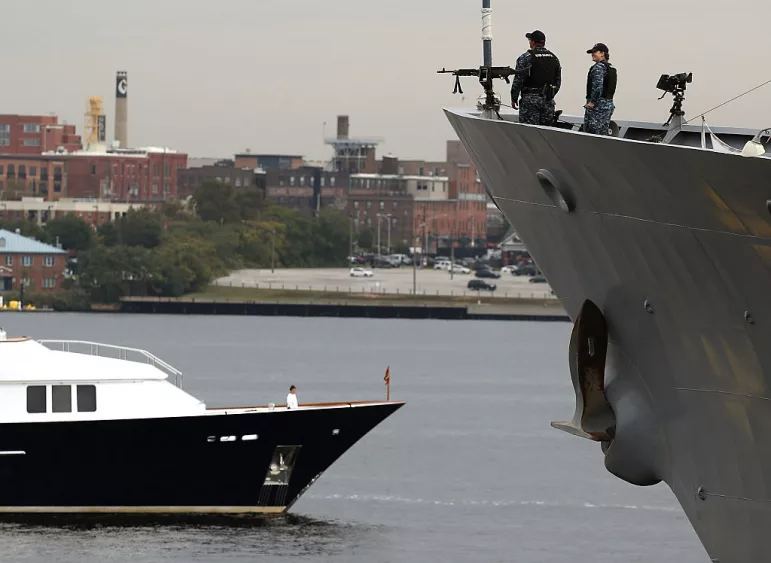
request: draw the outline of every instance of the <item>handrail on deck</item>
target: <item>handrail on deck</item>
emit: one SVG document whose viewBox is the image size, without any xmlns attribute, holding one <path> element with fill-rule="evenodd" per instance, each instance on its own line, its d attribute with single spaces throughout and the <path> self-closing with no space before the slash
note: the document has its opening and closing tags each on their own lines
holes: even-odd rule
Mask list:
<svg viewBox="0 0 771 563">
<path fill-rule="evenodd" d="M 43 345 L 54 344 L 59 344 L 64 352 L 80 353 L 129 361 L 138 361 L 128 357 L 128 353 L 135 353 L 145 358 L 146 362 L 140 363 L 148 363 L 174 377 L 174 383 L 177 387 L 182 388 L 182 372 L 178 370 L 169 364 L 148 351 L 141 349 L 115 345 L 87 341 L 73 340 L 55 340 L 46 339 L 37 341 Z M 100 349 L 104 348 L 118 351 L 118 357 L 100 354 Z M 70 349 L 72 344 L 79 345 L 85 345 L 89 347 L 88 352 Z"/>
</svg>

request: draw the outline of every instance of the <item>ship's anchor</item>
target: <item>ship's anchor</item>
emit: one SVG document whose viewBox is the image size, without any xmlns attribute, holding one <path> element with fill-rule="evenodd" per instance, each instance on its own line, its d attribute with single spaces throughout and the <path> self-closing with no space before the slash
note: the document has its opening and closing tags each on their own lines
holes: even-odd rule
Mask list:
<svg viewBox="0 0 771 563">
<path fill-rule="evenodd" d="M 583 305 L 575 322 L 571 336 L 569 351 L 570 373 L 576 397 L 576 408 L 572 420 L 565 422 L 551 422 L 552 427 L 577 436 L 600 442 L 610 442 L 614 438 L 616 421 L 614 413 L 605 395 L 604 380 L 606 357 L 608 345 L 607 325 L 604 316 L 598 307 L 591 300 L 586 300 Z"/>
</svg>

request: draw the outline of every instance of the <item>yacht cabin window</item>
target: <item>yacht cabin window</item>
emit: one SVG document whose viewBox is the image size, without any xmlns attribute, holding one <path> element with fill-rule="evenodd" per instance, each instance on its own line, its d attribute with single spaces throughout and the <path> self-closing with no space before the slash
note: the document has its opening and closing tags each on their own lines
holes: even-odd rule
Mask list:
<svg viewBox="0 0 771 563">
<path fill-rule="evenodd" d="M 27 413 L 46 413 L 46 386 L 27 386 Z"/>
<path fill-rule="evenodd" d="M 67 385 L 52 385 L 52 412 L 56 413 L 67 412 L 72 412 L 72 395 L 71 386 Z"/>
<path fill-rule="evenodd" d="M 49 412 L 60 413 L 73 412 L 72 398 L 73 392 L 73 386 L 67 385 L 51 385 L 51 411 L 48 410 L 47 399 L 49 386 L 42 385 L 27 386 L 27 412 L 31 414 L 37 414 Z M 96 412 L 96 385 L 76 385 L 76 398 L 77 412 Z"/>
<path fill-rule="evenodd" d="M 96 412 L 96 389 L 95 385 L 77 385 L 77 406 L 78 412 Z"/>
</svg>

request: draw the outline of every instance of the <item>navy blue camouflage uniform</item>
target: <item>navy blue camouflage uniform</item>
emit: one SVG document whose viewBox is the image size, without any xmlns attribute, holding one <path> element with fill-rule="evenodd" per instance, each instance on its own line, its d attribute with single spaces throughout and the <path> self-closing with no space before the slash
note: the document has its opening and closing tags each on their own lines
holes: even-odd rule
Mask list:
<svg viewBox="0 0 771 563">
<path fill-rule="evenodd" d="M 600 135 L 608 135 L 610 123 L 615 107 L 612 99 L 603 98 L 605 83 L 609 70 L 611 64 L 607 61 L 599 61 L 592 66 L 589 72 L 587 90 L 587 94 L 584 123 L 582 128 L 584 132 Z M 587 107 L 590 102 L 595 106 L 593 108 Z"/>
<path fill-rule="evenodd" d="M 511 94 L 512 106 L 516 105 L 519 98 L 519 122 L 527 124 L 553 126 L 555 110 L 554 96 L 558 93 L 561 86 L 561 69 L 558 59 L 556 67 L 556 77 L 552 84 L 554 88 L 550 97 L 545 97 L 542 92 L 542 88 L 529 88 L 524 85 L 534 62 L 533 53 L 551 53 L 543 47 L 538 46 L 533 49 L 524 53 L 517 58 L 515 69 L 515 74 L 512 80 Z"/>
</svg>

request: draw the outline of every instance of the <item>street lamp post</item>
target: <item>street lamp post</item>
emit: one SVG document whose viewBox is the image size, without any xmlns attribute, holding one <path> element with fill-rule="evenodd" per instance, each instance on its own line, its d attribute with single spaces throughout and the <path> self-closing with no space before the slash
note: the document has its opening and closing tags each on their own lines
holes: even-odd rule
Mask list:
<svg viewBox="0 0 771 563">
<path fill-rule="evenodd" d="M 275 270 L 275 229 L 271 229 L 272 239 L 271 238 L 272 246 L 271 244 L 272 249 L 271 258 L 271 273 L 273 274 Z"/>
</svg>

